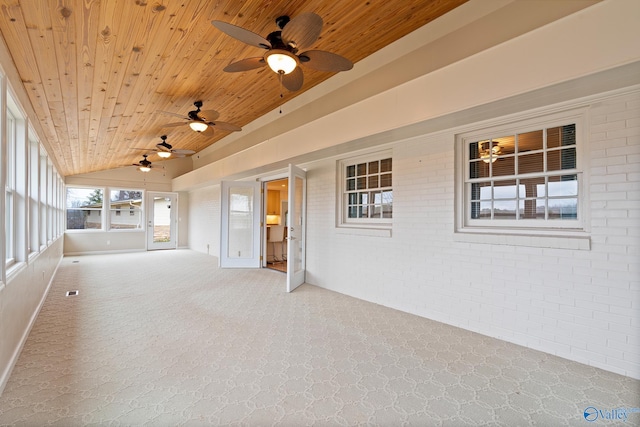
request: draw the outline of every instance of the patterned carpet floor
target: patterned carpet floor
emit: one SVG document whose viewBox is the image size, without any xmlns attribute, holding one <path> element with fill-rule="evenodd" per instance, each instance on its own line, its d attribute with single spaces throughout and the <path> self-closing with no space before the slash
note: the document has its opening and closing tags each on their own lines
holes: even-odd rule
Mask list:
<svg viewBox="0 0 640 427">
<path fill-rule="evenodd" d="M 39 426 L 134 426 L 267 425 L 298 426 L 498 425 L 588 425 L 594 409 L 601 416 L 614 409 L 640 407 L 640 381 L 632 379 L 308 285 L 286 294 L 284 274 L 267 269 L 218 269 L 216 258 L 186 250 L 120 254 L 63 258 L 46 301 L 0 399 L 0 425 Z M 640 425 L 640 413 L 627 411 L 627 425 Z M 71 290 L 79 290 L 77 296 L 65 296 Z"/>
</svg>

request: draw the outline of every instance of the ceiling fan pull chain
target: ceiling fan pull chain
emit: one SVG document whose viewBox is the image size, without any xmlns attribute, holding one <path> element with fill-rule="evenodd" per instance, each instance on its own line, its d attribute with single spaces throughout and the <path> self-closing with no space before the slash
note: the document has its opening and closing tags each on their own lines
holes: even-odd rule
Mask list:
<svg viewBox="0 0 640 427">
<path fill-rule="evenodd" d="M 280 97 L 283 98 L 283 80 L 284 72 L 281 71 L 277 74 L 279 75 L 280 89 Z M 282 109 L 280 104 L 280 106 L 279 113 L 282 114 Z"/>
</svg>

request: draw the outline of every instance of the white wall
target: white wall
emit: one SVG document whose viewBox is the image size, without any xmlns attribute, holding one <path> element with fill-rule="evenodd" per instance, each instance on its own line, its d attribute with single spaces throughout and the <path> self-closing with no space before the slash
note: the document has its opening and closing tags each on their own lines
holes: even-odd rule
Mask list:
<svg viewBox="0 0 640 427">
<path fill-rule="evenodd" d="M 103 171 L 65 177 L 66 186 L 89 186 L 164 192 L 171 192 L 171 179 L 182 174 L 191 169 L 191 162 L 189 158 L 181 158 L 161 162 L 163 173 L 155 172 L 144 173 L 137 171 L 136 167 L 127 167 L 119 169 Z M 140 251 L 146 250 L 146 226 L 141 230 L 122 231 L 90 230 L 76 230 L 64 233 L 64 254 L 77 254 Z M 178 192 L 178 247 L 186 247 L 188 243 L 188 230 L 187 226 L 188 208 L 188 192 Z M 143 211 L 143 221 L 146 225 L 146 211 Z M 122 215 L 129 215 L 124 209 Z"/>
<path fill-rule="evenodd" d="M 44 302 L 52 278 L 62 257 L 63 239 L 59 237 L 36 255 L 29 259 L 29 262 L 12 275 L 4 287 L 0 287 L 0 394 L 3 389 L 14 365 L 41 306 Z"/>
<path fill-rule="evenodd" d="M 174 189 L 190 190 L 190 246 L 201 251 L 206 239 L 193 236 L 196 229 L 218 238 L 219 216 L 219 181 L 271 173 L 290 161 L 305 165 L 308 171 L 307 283 L 313 284 L 627 375 L 640 379 L 638 262 L 638 176 L 640 53 L 637 48 L 640 34 L 637 18 L 640 4 L 632 0 L 606 1 L 380 93 L 277 134 L 258 144 L 173 180 Z M 508 119 L 509 114 L 531 110 L 545 111 L 552 103 L 588 107 L 589 133 L 587 166 L 590 225 L 589 245 L 581 251 L 538 244 L 529 246 L 497 244 L 491 239 L 459 239 L 454 232 L 455 198 L 454 133 L 486 121 Z M 377 237 L 335 228 L 336 185 L 336 160 L 359 150 L 381 146 L 393 148 L 394 172 L 394 216 L 391 237 Z M 486 252 L 491 263 L 481 262 L 477 254 Z"/>
<path fill-rule="evenodd" d="M 393 143 L 394 218 L 391 237 L 370 237 L 335 228 L 336 184 L 336 161 L 328 160 L 310 165 L 308 172 L 308 211 L 307 282 L 322 287 L 381 304 L 640 379 L 640 270 L 638 260 L 640 250 L 640 87 L 635 92 L 592 104 L 588 111 L 589 129 L 588 141 L 590 166 L 584 171 L 590 182 L 591 250 L 558 249 L 536 245 L 506 245 L 458 241 L 455 235 L 454 130 Z"/>
<path fill-rule="evenodd" d="M 221 191 L 219 184 L 201 189 L 194 190 L 189 193 L 188 220 L 188 233 L 189 237 L 188 244 L 189 248 L 196 251 L 214 256 L 219 258 L 220 252 L 220 213 Z"/>
</svg>

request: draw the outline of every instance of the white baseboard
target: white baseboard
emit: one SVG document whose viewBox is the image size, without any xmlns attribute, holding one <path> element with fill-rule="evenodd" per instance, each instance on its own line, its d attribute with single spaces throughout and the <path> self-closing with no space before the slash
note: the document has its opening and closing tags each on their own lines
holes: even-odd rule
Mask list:
<svg viewBox="0 0 640 427">
<path fill-rule="evenodd" d="M 129 253 L 138 252 L 146 252 L 146 249 L 126 249 L 125 250 L 121 250 L 99 251 L 92 251 L 70 252 L 66 252 L 62 255 L 67 256 L 78 256 L 89 255 L 112 254 Z"/>
</svg>

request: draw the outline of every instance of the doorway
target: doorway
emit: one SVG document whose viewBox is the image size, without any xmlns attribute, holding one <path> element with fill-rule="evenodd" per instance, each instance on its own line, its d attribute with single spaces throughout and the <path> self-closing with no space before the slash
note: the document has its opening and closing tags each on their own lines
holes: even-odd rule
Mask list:
<svg viewBox="0 0 640 427">
<path fill-rule="evenodd" d="M 286 184 L 280 181 L 278 191 L 271 193 L 271 203 L 267 209 L 269 198 L 268 187 L 259 180 L 251 181 L 221 181 L 221 228 L 220 267 L 225 268 L 235 267 L 248 268 L 267 267 L 270 260 L 271 267 L 279 265 L 286 269 L 286 291 L 291 292 L 305 281 L 306 267 L 306 170 L 289 164 Z M 283 183 L 288 190 L 286 200 L 283 200 Z M 279 177 L 266 182 L 283 180 Z M 279 232 L 282 228 L 282 240 Z M 268 246 L 272 246 L 270 254 Z"/>
<path fill-rule="evenodd" d="M 288 178 L 283 178 L 264 182 L 265 206 L 264 210 L 265 216 L 263 223 L 265 224 L 265 230 L 263 234 L 265 239 L 265 254 L 263 266 L 286 273 L 287 271 L 287 225 L 288 203 Z"/>
<path fill-rule="evenodd" d="M 147 250 L 170 249 L 177 249 L 176 215 L 178 207 L 177 193 L 169 193 L 147 192 Z"/>
</svg>

